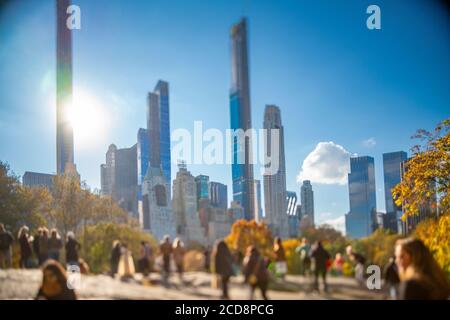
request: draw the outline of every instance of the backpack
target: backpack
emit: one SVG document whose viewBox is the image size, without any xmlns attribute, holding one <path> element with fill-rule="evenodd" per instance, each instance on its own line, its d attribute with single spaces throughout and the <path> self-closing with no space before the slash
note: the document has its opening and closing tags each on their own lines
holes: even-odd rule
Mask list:
<svg viewBox="0 0 450 320">
<path fill-rule="evenodd" d="M 4 232 L 5 233 L 0 234 L 0 250 L 7 250 L 9 247 L 11 243 L 11 237 L 8 233 Z"/>
</svg>

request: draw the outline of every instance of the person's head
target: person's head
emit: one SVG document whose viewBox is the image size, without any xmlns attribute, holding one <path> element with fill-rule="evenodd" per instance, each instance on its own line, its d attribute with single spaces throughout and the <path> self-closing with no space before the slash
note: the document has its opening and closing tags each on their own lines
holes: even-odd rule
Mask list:
<svg viewBox="0 0 450 320">
<path fill-rule="evenodd" d="M 120 247 L 120 241 L 118 240 L 114 240 L 113 243 L 112 247 L 113 245 L 113 249 L 114 248 Z"/>
<path fill-rule="evenodd" d="M 322 246 L 322 241 L 319 240 L 315 242 L 315 245 L 317 248 L 321 248 Z"/>
<path fill-rule="evenodd" d="M 45 227 L 43 228 L 42 229 L 42 236 L 47 237 L 48 237 L 49 233 L 49 230 Z"/>
<path fill-rule="evenodd" d="M 179 238 L 175 238 L 174 242 L 173 243 L 173 247 L 176 248 L 181 247 L 182 245 L 182 243 L 180 239 Z"/>
<path fill-rule="evenodd" d="M 43 273 L 42 290 L 47 297 L 51 297 L 56 296 L 62 293 L 65 289 L 67 285 L 67 277 L 64 269 L 62 265 L 58 262 L 54 260 L 47 260 L 47 262 L 43 265 L 42 269 Z"/>
<path fill-rule="evenodd" d="M 3 223 L 0 223 L 0 232 L 5 232 L 5 228 Z"/>
<path fill-rule="evenodd" d="M 164 239 L 164 242 L 169 243 L 170 242 L 170 238 L 169 235 L 165 235 L 163 239 Z"/>
<path fill-rule="evenodd" d="M 342 258 L 342 254 L 340 253 L 336 253 L 335 258 L 337 260 L 343 259 Z"/>
<path fill-rule="evenodd" d="M 145 246 L 146 244 L 146 242 L 145 241 L 141 241 L 141 246 Z"/>
<path fill-rule="evenodd" d="M 19 231 L 18 237 L 21 238 L 23 236 L 27 236 L 29 233 L 29 229 L 28 227 L 24 225 L 24 226 L 21 227 Z"/>
<path fill-rule="evenodd" d="M 303 237 L 302 240 L 302 244 L 304 245 L 308 244 L 308 242 L 307 238 Z"/>
<path fill-rule="evenodd" d="M 353 254 L 352 247 L 351 245 L 350 245 L 346 247 L 346 253 L 349 257 L 350 256 Z"/>
<path fill-rule="evenodd" d="M 248 246 L 246 252 L 246 256 L 258 256 L 259 254 L 259 253 L 256 247 L 254 246 Z"/>
<path fill-rule="evenodd" d="M 42 229 L 44 228 L 40 227 L 37 229 L 37 235 L 40 236 L 42 235 Z"/>
<path fill-rule="evenodd" d="M 400 280 L 409 280 L 413 279 L 425 281 L 434 287 L 434 292 L 448 296 L 450 293 L 450 286 L 446 276 L 438 264 L 429 250 L 421 240 L 413 238 L 405 238 L 397 241 L 395 249 L 395 260 L 399 270 Z"/>
<path fill-rule="evenodd" d="M 69 231 L 67 234 L 67 239 L 69 240 L 73 240 L 75 239 L 75 235 L 73 231 Z"/>
<path fill-rule="evenodd" d="M 56 227 L 55 229 L 54 227 L 51 231 L 51 238 L 56 239 L 59 237 Z"/>
<path fill-rule="evenodd" d="M 216 243 L 216 254 L 220 255 L 224 254 L 228 251 L 228 247 L 223 239 L 222 240 L 218 240 Z"/>
<path fill-rule="evenodd" d="M 282 244 L 282 239 L 280 237 L 276 237 L 275 240 L 275 244 L 279 245 L 280 247 Z"/>
</svg>

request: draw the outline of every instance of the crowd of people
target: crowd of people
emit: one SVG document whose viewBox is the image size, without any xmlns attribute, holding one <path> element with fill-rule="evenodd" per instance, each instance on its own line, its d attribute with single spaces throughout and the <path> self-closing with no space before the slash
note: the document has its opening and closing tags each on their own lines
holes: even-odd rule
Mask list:
<svg viewBox="0 0 450 320">
<path fill-rule="evenodd" d="M 36 299 L 76 299 L 75 290 L 68 288 L 66 271 L 61 261 L 61 252 L 64 247 L 66 267 L 77 266 L 81 273 L 88 273 L 90 267 L 78 256 L 81 247 L 73 232 L 68 232 L 64 241 L 56 229 L 38 228 L 34 237 L 30 233 L 28 227 L 24 226 L 18 232 L 17 241 L 20 252 L 19 267 L 24 268 L 41 267 L 43 274 L 43 280 Z M 275 238 L 270 259 L 254 245 L 249 246 L 243 256 L 239 251 L 233 254 L 223 239 L 216 242 L 212 250 L 208 245 L 203 251 L 204 271 L 211 272 L 216 286 L 221 287 L 221 299 L 230 299 L 229 284 L 232 277 L 242 273 L 244 283 L 249 287 L 249 299 L 253 299 L 256 290 L 260 291 L 262 299 L 268 299 L 267 291 L 272 278 L 277 277 L 283 282 L 287 273 L 287 261 L 282 239 Z M 450 286 L 447 276 L 440 267 L 427 247 L 420 240 L 413 238 L 398 240 L 395 246 L 395 254 L 389 260 L 383 271 L 384 287 L 390 298 L 403 300 L 418 299 L 448 299 L 450 295 Z M 119 240 L 113 241 L 110 258 L 110 273 L 112 277 L 118 276 L 121 280 L 133 279 L 137 271 L 145 277 L 152 272 L 160 272 L 163 284 L 168 284 L 171 272 L 176 271 L 182 284 L 186 249 L 181 239 L 177 238 L 173 241 L 166 235 L 159 244 L 159 248 L 154 248 L 146 241 L 141 242 L 139 257 L 135 263 L 133 255 L 127 244 Z M 338 252 L 333 259 L 320 240 L 310 245 L 307 239 L 303 238 L 300 245 L 294 250 L 300 261 L 300 273 L 311 281 L 312 290 L 319 292 L 319 280 L 321 280 L 324 293 L 328 291 L 327 274 L 331 268 L 337 276 L 343 275 L 344 255 Z M 12 247 L 15 241 L 14 236 L 0 223 L 0 268 L 12 268 Z M 345 250 L 346 260 L 352 263 L 356 281 L 362 286 L 366 286 L 366 258 L 349 246 Z M 159 251 L 159 257 L 154 250 Z"/>
</svg>

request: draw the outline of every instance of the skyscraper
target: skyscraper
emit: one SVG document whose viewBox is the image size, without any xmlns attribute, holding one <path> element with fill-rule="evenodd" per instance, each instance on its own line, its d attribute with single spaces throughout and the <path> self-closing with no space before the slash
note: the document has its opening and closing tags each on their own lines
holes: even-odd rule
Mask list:
<svg viewBox="0 0 450 320">
<path fill-rule="evenodd" d="M 50 190 L 52 190 L 54 181 L 55 175 L 51 174 L 40 173 L 36 172 L 32 172 L 26 171 L 23 176 L 22 181 L 23 185 L 29 187 L 45 187 Z"/>
<path fill-rule="evenodd" d="M 386 223 L 385 228 L 392 230 L 394 233 L 399 231 L 398 224 L 401 223 L 400 219 L 402 215 L 402 207 L 395 204 L 392 195 L 392 190 L 397 184 L 401 182 L 401 163 L 407 160 L 407 153 L 403 151 L 397 151 L 399 152 L 384 153 L 383 156 L 384 187 L 385 196 L 386 214 Z"/>
<path fill-rule="evenodd" d="M 302 219 L 307 216 L 312 226 L 313 224 L 314 226 L 314 219 L 315 221 L 314 212 L 314 191 L 313 193 L 311 182 L 308 180 L 304 180 L 302 185 L 300 189 L 301 204 L 301 208 L 302 212 L 301 213 Z"/>
<path fill-rule="evenodd" d="M 274 160 L 278 162 L 278 170 L 274 172 L 269 171 L 265 172 L 263 177 L 264 181 L 265 216 L 272 231 L 275 236 L 288 237 L 288 226 L 286 210 L 286 174 L 285 165 L 284 142 L 284 131 L 281 120 L 281 113 L 279 108 L 274 105 L 267 105 L 265 109 L 263 127 L 266 131 L 265 142 L 264 140 L 265 155 L 270 155 Z M 271 154 L 272 150 L 277 150 L 271 143 L 278 144 L 278 154 Z M 276 138 L 276 130 L 278 130 L 278 141 L 272 141 L 272 136 Z"/>
<path fill-rule="evenodd" d="M 160 156 L 162 168 L 164 174 L 170 185 L 171 181 L 171 161 L 170 138 L 170 119 L 169 96 L 169 84 L 165 81 L 159 80 L 155 87 L 153 92 L 157 95 L 158 99 L 159 110 L 160 132 Z"/>
<path fill-rule="evenodd" d="M 297 196 L 296 192 L 290 191 L 286 192 L 287 196 L 286 200 L 287 206 L 287 211 L 286 213 L 288 217 L 289 232 L 289 236 L 290 238 L 294 238 L 298 236 L 299 232 L 299 228 L 300 216 L 297 211 Z"/>
<path fill-rule="evenodd" d="M 125 210 L 137 218 L 138 217 L 137 202 L 137 146 L 135 145 L 129 148 L 118 149 L 114 144 L 111 144 L 106 154 L 106 163 L 101 165 L 101 178 L 102 194 L 107 195 L 111 195 L 114 200 Z"/>
<path fill-rule="evenodd" d="M 65 174 L 67 164 L 74 169 L 74 154 L 73 131 L 72 125 L 69 118 L 69 109 L 72 103 L 72 35 L 71 30 L 67 27 L 66 22 L 68 16 L 66 12 L 71 0 L 56 0 L 56 6 L 57 22 L 56 26 L 57 30 L 56 56 L 57 60 L 56 71 L 56 117 L 57 115 L 56 136 L 57 164 L 57 174 Z"/>
<path fill-rule="evenodd" d="M 368 237 L 377 227 L 376 195 L 375 182 L 374 161 L 373 157 L 365 156 L 355 157 L 350 159 L 350 167 L 351 171 L 348 175 L 349 198 L 350 206 L 350 210 L 346 217 L 346 234 L 352 238 Z"/>
<path fill-rule="evenodd" d="M 247 24 L 245 18 L 231 28 L 231 69 L 232 73 L 230 95 L 230 127 L 235 133 L 240 130 L 245 132 L 252 128 L 251 121 L 251 116 L 248 69 L 247 36 Z M 233 200 L 239 202 L 244 210 L 245 219 L 250 220 L 254 218 L 254 205 L 255 201 L 254 186 L 253 181 L 254 177 L 253 172 L 251 140 L 251 136 L 245 135 L 240 139 L 237 135 L 233 135 L 232 146 L 233 163 L 232 168 L 233 194 Z"/>
<path fill-rule="evenodd" d="M 147 129 L 139 128 L 137 136 L 137 185 L 137 204 L 138 216 L 140 224 L 143 225 L 143 214 L 142 191 L 142 185 L 148 169 L 150 158 L 150 143 L 149 141 L 150 137 Z"/>
<path fill-rule="evenodd" d="M 168 84 L 160 80 L 156 86 L 154 92 L 148 93 L 147 128 L 149 136 L 148 140 L 149 146 L 149 165 L 144 179 L 142 183 L 142 207 L 143 215 L 142 219 L 144 229 L 150 232 L 160 240 L 166 234 L 172 237 L 176 236 L 175 220 L 172 210 L 171 192 L 170 159 L 170 138 Z"/>
<path fill-rule="evenodd" d="M 217 182 L 213 182 L 212 180 L 209 184 L 209 196 L 210 202 L 213 207 L 227 209 L 228 202 L 227 185 Z"/>
<path fill-rule="evenodd" d="M 199 215 L 197 211 L 197 200 L 196 183 L 194 178 L 191 173 L 187 170 L 185 163 L 179 163 L 179 170 L 173 183 L 173 204 L 172 206 L 176 222 L 176 226 L 177 236 L 186 242 L 193 241 L 202 244 L 206 243 L 205 231 L 201 226 Z"/>
</svg>

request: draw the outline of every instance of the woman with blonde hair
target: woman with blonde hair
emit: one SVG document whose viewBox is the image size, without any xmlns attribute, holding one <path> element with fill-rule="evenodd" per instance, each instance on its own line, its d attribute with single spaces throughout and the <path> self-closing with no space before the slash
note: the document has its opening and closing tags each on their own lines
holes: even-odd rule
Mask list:
<svg viewBox="0 0 450 320">
<path fill-rule="evenodd" d="M 400 279 L 399 296 L 399 300 L 446 300 L 450 295 L 450 284 L 445 274 L 436 261 L 429 250 L 420 239 L 408 238 L 397 241 L 395 250 L 396 262 L 398 266 Z"/>
</svg>

